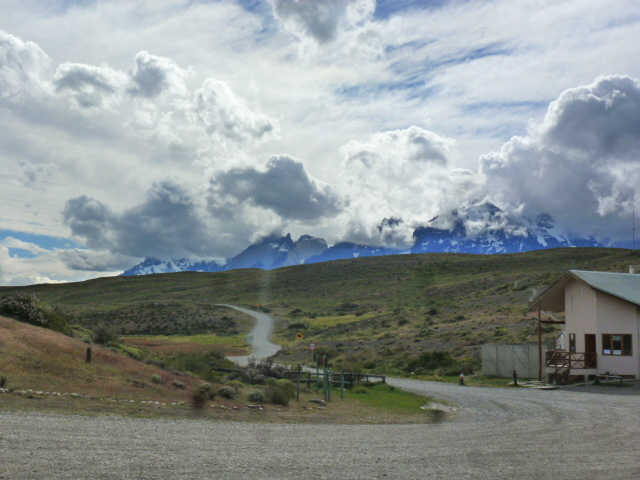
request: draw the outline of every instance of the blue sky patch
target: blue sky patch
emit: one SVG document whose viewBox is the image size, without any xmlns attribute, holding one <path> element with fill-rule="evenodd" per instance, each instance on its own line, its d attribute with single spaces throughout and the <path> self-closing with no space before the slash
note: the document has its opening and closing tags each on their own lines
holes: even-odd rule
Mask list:
<svg viewBox="0 0 640 480">
<path fill-rule="evenodd" d="M 47 250 L 60 249 L 66 249 L 81 248 L 81 246 L 74 241 L 67 238 L 42 235 L 35 234 L 4 229 L 0 229 L 0 242 L 8 237 L 12 237 L 22 241 L 35 244 Z M 24 251 L 21 249 L 11 249 L 11 253 L 19 251 Z"/>
</svg>

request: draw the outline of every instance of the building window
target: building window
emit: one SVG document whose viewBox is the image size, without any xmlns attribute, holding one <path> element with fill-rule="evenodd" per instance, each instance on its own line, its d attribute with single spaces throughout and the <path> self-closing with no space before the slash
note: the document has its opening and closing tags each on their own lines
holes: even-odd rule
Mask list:
<svg viewBox="0 0 640 480">
<path fill-rule="evenodd" d="M 628 356 L 632 355 L 632 334 L 602 334 L 603 351 L 603 355 L 623 355 Z"/>
</svg>

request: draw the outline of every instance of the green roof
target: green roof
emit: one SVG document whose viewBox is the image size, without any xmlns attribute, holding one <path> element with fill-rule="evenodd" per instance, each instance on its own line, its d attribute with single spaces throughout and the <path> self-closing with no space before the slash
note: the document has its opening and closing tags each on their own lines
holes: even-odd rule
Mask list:
<svg viewBox="0 0 640 480">
<path fill-rule="evenodd" d="M 609 294 L 640 306 L 640 274 L 618 273 L 571 270 L 570 274 L 584 281 L 595 289 Z"/>
</svg>

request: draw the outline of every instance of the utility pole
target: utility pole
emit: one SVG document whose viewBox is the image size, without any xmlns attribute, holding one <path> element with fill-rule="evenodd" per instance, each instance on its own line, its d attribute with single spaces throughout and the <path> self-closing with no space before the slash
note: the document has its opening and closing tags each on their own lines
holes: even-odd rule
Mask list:
<svg viewBox="0 0 640 480">
<path fill-rule="evenodd" d="M 635 191 L 634 191 L 632 203 L 632 247 L 634 251 L 636 249 L 635 240 L 636 225 L 635 222 Z"/>
</svg>

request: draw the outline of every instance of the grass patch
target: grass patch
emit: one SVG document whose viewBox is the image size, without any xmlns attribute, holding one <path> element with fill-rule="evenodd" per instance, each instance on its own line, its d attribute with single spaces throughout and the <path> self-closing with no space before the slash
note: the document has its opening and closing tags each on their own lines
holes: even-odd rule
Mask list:
<svg viewBox="0 0 640 480">
<path fill-rule="evenodd" d="M 432 399 L 424 396 L 401 390 L 385 383 L 368 387 L 368 392 L 364 393 L 345 391 L 345 398 L 355 400 L 362 405 L 373 408 L 392 411 L 398 413 L 409 413 L 424 412 L 419 408 L 429 403 Z"/>
<path fill-rule="evenodd" d="M 186 353 L 207 352 L 213 350 L 221 351 L 226 355 L 245 355 L 249 353 L 250 348 L 247 344 L 245 335 L 219 336 L 215 334 L 200 334 L 198 335 L 147 336 L 128 336 L 122 338 L 126 345 L 141 349 L 145 348 L 150 352 L 159 354 L 163 354 L 179 352 Z"/>
</svg>

